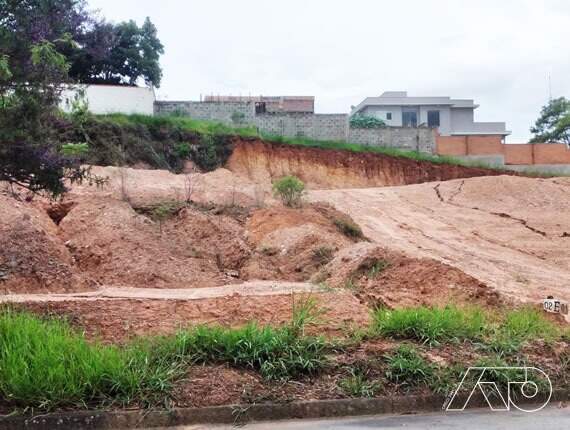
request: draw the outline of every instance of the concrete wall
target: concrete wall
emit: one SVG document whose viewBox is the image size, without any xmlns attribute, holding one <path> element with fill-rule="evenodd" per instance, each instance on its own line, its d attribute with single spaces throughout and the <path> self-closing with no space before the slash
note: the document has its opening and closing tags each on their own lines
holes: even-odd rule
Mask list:
<svg viewBox="0 0 570 430">
<path fill-rule="evenodd" d="M 85 97 L 91 112 L 95 114 L 121 113 L 128 114 L 138 114 L 153 115 L 155 96 L 154 92 L 151 88 L 108 85 L 77 85 L 63 92 L 61 106 L 64 111 L 70 111 L 71 107 L 71 102 L 80 89 L 85 91 Z"/>
<path fill-rule="evenodd" d="M 242 102 L 208 102 L 186 101 L 156 101 L 155 106 L 155 114 L 166 114 L 176 112 L 181 112 L 195 119 L 218 121 L 232 126 L 231 116 L 235 112 L 242 112 L 244 116 L 244 125 L 251 125 L 257 127 L 259 131 L 266 134 L 293 137 L 304 137 L 319 140 L 347 141 L 367 145 L 383 146 L 434 153 L 436 147 L 435 130 L 426 128 L 413 128 L 391 127 L 380 129 L 354 129 L 349 127 L 349 114 L 317 114 L 305 112 L 282 112 L 255 114 L 255 103 L 250 101 Z M 401 109 L 399 113 L 393 110 L 393 118 L 401 120 Z"/>
<path fill-rule="evenodd" d="M 400 149 L 417 151 L 429 153 L 435 153 L 436 143 L 436 135 L 435 130 L 428 128 L 415 128 L 390 127 L 381 129 L 365 129 L 349 128 L 348 141 L 352 143 L 375 146 L 391 147 Z"/>
<path fill-rule="evenodd" d="M 474 118 L 474 110 L 471 108 L 451 108 L 450 111 L 451 118 L 450 127 L 450 132 L 463 132 L 471 130 L 473 128 Z M 445 133 L 441 132 L 441 134 L 447 134 Z"/>
<path fill-rule="evenodd" d="M 260 131 L 267 134 L 296 137 L 305 137 L 320 140 L 334 140 L 343 141 L 347 139 L 348 119 L 348 114 L 322 114 L 300 113 L 268 113 L 255 116 L 254 123 Z"/>
<path fill-rule="evenodd" d="M 233 125 L 232 116 L 236 111 L 244 114 L 243 123 L 253 125 L 255 121 L 255 103 L 251 101 L 237 102 L 210 102 L 188 101 L 156 101 L 154 108 L 154 114 L 166 114 L 176 112 L 184 113 L 192 118 L 202 120 L 217 121 Z"/>
</svg>

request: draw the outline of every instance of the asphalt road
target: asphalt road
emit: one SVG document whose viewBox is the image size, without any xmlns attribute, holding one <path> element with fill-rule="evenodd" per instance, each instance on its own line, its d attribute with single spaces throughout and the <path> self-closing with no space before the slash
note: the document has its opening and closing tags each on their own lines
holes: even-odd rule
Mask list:
<svg viewBox="0 0 570 430">
<path fill-rule="evenodd" d="M 417 430 L 423 429 L 498 430 L 514 429 L 519 430 L 533 430 L 537 429 L 548 430 L 570 430 L 570 405 L 564 408 L 553 406 L 534 413 L 528 413 L 516 411 L 504 412 L 493 412 L 487 409 L 480 409 L 461 412 L 434 413 L 411 415 L 388 415 L 344 418 L 320 420 L 301 420 L 266 422 L 247 425 L 241 428 L 248 430 L 338 430 L 400 429 Z M 195 426 L 179 427 L 175 430 L 228 430 L 236 427 L 228 426 L 219 426 L 197 425 Z"/>
</svg>

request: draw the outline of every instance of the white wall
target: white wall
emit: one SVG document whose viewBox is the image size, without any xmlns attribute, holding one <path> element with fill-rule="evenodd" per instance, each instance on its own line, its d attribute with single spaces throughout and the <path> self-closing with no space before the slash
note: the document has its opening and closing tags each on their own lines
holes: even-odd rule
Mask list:
<svg viewBox="0 0 570 430">
<path fill-rule="evenodd" d="M 91 112 L 95 114 L 118 113 L 130 114 L 135 113 L 140 114 L 153 115 L 155 96 L 153 88 L 124 86 L 102 85 L 83 85 L 79 87 L 86 89 L 86 98 Z M 70 111 L 70 103 L 77 91 L 77 85 L 74 89 L 70 89 L 65 91 L 62 97 L 61 108 L 66 111 Z"/>
<path fill-rule="evenodd" d="M 474 130 L 474 110 L 471 108 L 451 108 L 451 118 L 452 130 L 450 131 L 457 132 L 466 132 Z"/>
<path fill-rule="evenodd" d="M 378 118 L 383 120 L 388 126 L 392 126 L 397 127 L 402 126 L 402 111 L 401 106 L 368 106 L 363 109 L 363 114 L 374 116 Z M 392 114 L 392 119 L 388 120 L 385 115 L 389 112 L 393 113 Z"/>
</svg>

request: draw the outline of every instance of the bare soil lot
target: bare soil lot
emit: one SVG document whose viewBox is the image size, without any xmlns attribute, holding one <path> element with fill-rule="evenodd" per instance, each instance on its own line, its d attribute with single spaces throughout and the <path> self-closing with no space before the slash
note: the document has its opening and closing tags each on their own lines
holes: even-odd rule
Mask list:
<svg viewBox="0 0 570 430">
<path fill-rule="evenodd" d="M 310 193 L 311 200 L 328 202 L 353 217 L 372 241 L 414 257 L 432 258 L 459 269 L 497 291 L 500 295 L 516 300 L 538 302 L 549 294 L 570 301 L 570 178 L 541 179 L 507 176 L 473 178 L 394 187 L 340 190 L 315 190 Z"/>
</svg>

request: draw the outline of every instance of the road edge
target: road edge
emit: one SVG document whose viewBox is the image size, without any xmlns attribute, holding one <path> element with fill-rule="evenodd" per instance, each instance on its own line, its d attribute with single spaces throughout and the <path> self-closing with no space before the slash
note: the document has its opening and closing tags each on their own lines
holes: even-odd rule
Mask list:
<svg viewBox="0 0 570 430">
<path fill-rule="evenodd" d="M 165 427 L 201 424 L 245 424 L 249 422 L 273 420 L 323 418 L 386 414 L 409 414 L 419 412 L 440 412 L 445 401 L 445 395 L 428 395 L 422 396 L 412 395 L 410 396 L 302 401 L 287 403 L 274 403 L 243 405 L 230 405 L 196 408 L 180 408 L 169 410 L 151 410 L 75 411 L 54 413 L 30 417 L 16 416 L 0 418 L 0 430 L 18 430 L 22 429 L 39 430 L 50 430 L 57 429 L 64 430 L 119 429 Z M 570 401 L 570 390 L 560 390 L 553 392 L 550 402 Z M 485 406 L 480 398 L 479 401 L 470 401 L 469 408 Z M 545 397 L 537 400 L 546 401 Z"/>
</svg>

